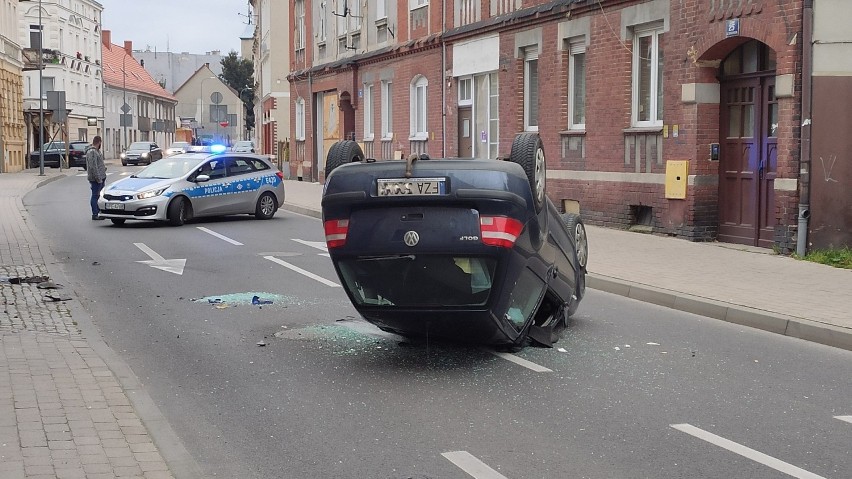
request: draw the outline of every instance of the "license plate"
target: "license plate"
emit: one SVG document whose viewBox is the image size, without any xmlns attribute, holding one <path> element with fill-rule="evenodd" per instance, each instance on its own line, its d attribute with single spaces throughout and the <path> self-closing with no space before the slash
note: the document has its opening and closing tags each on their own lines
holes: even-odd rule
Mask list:
<svg viewBox="0 0 852 479">
<path fill-rule="evenodd" d="M 108 210 L 124 210 L 126 206 L 122 203 L 111 203 L 109 202 L 105 204 L 105 209 Z"/>
<path fill-rule="evenodd" d="M 386 197 L 389 196 L 421 196 L 444 195 L 447 193 L 446 188 L 446 178 L 413 178 L 409 179 L 377 179 L 377 195 Z"/>
</svg>

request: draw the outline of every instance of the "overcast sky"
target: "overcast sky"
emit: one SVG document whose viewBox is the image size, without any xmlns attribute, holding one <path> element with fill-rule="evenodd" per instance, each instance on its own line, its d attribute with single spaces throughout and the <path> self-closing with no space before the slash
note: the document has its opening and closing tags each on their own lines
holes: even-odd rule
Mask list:
<svg viewBox="0 0 852 479">
<path fill-rule="evenodd" d="M 246 29 L 248 4 L 246 0 L 98 0 L 104 8 L 102 16 L 103 28 L 112 32 L 112 43 L 122 46 L 125 40 L 132 40 L 134 50 L 156 49 L 157 51 L 184 52 L 200 54 L 214 50 L 220 50 L 224 56 L 232 50 L 240 52 L 240 37 Z"/>
</svg>

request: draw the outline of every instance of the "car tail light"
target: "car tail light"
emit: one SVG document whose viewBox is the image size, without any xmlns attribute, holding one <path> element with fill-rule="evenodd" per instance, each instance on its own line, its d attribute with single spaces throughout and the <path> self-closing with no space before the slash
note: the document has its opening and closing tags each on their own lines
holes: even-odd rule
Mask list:
<svg viewBox="0 0 852 479">
<path fill-rule="evenodd" d="M 480 236 L 484 244 L 488 245 L 508 248 L 512 248 L 523 228 L 523 224 L 519 221 L 505 216 L 480 216 Z"/>
<path fill-rule="evenodd" d="M 284 176 L 283 172 L 277 170 L 276 175 L 279 179 L 283 181 L 284 180 Z"/>
<path fill-rule="evenodd" d="M 334 248 L 344 246 L 348 232 L 349 223 L 349 219 L 337 219 L 335 220 L 329 220 L 324 222 L 324 227 L 327 245 L 328 248 Z"/>
</svg>

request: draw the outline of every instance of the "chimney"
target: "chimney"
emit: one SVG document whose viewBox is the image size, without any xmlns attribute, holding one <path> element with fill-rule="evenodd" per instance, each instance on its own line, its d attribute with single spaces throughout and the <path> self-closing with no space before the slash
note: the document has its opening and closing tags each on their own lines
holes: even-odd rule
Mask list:
<svg viewBox="0 0 852 479">
<path fill-rule="evenodd" d="M 102 30 L 102 43 L 108 47 L 111 45 L 111 31 L 109 30 Z"/>
<path fill-rule="evenodd" d="M 125 40 L 124 43 L 124 48 L 128 55 L 133 56 L 132 41 L 129 41 Z"/>
</svg>

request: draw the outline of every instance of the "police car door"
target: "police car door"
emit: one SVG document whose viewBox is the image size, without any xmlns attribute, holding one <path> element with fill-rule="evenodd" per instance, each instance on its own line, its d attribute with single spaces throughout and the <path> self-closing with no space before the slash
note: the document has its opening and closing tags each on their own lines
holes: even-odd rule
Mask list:
<svg viewBox="0 0 852 479">
<path fill-rule="evenodd" d="M 227 208 L 229 213 L 240 213 L 253 212 L 255 207 L 255 197 L 260 183 L 254 180 L 257 175 L 248 159 L 240 157 L 233 157 L 227 162 L 228 172 L 228 177 L 230 181 L 230 191 Z"/>
<path fill-rule="evenodd" d="M 229 192 L 229 179 L 227 176 L 226 157 L 218 156 L 210 159 L 201 166 L 199 173 L 208 175 L 210 179 L 205 182 L 198 183 L 196 194 L 192 195 L 192 205 L 195 216 L 226 214 L 227 199 Z"/>
</svg>

